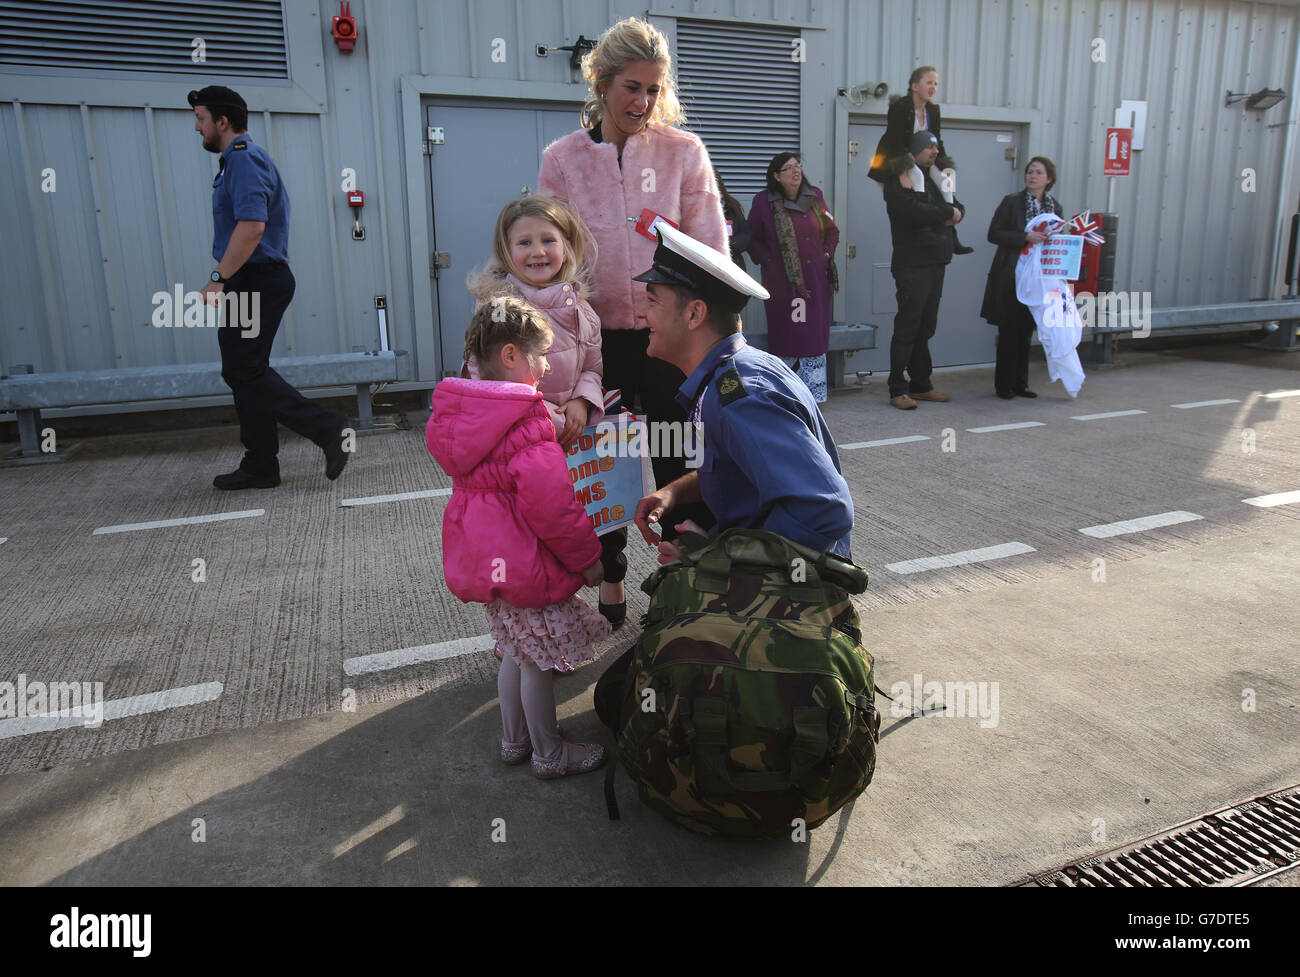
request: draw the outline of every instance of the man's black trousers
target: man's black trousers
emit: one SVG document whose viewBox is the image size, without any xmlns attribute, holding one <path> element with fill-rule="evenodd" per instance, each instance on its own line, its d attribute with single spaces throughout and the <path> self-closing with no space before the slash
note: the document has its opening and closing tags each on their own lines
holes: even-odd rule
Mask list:
<svg viewBox="0 0 1300 977">
<path fill-rule="evenodd" d="M 231 297 L 225 322 L 218 330 L 223 379 L 231 388 L 240 424 L 240 437 L 246 452 L 239 469 L 254 475 L 279 474 L 277 422 L 322 447 L 347 425 L 342 415 L 321 408 L 298 392 L 268 365 L 272 346 L 284 313 L 295 292 L 295 280 L 287 263 L 276 262 L 263 264 L 247 263 L 228 280 L 225 290 Z M 256 319 L 249 328 L 241 328 L 234 294 L 250 293 L 239 297 L 243 309 L 256 310 Z"/>
<path fill-rule="evenodd" d="M 924 393 L 934 389 L 931 383 L 932 363 L 928 342 L 935 334 L 946 265 L 932 264 L 916 266 L 892 266 L 891 270 L 896 284 L 897 310 L 890 350 L 889 394 L 891 398 L 910 393 Z"/>
</svg>

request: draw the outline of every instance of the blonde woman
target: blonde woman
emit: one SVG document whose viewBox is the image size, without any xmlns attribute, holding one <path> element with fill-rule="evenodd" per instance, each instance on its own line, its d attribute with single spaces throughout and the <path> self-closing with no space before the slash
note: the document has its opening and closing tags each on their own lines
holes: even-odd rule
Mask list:
<svg viewBox="0 0 1300 977">
<path fill-rule="evenodd" d="M 687 416 L 674 398 L 685 377 L 675 366 L 648 356 L 645 285 L 631 280 L 652 265 L 656 241 L 637 232 L 636 221 L 646 209 L 678 225 L 685 233 L 726 254 L 728 243 L 722 208 L 707 150 L 697 136 L 676 126 L 685 119 L 677 97 L 668 41 L 660 31 L 644 21 L 630 18 L 611 26 L 583 61 L 583 73 L 591 88 L 581 114 L 581 128 L 551 144 L 545 151 L 538 180 L 540 191 L 570 206 L 587 223 L 599 247 L 590 302 L 601 320 L 605 388 L 622 390 L 624 406 L 638 405 L 651 422 L 685 422 Z M 625 558 L 621 546 L 614 559 L 607 559 L 600 597 L 600 610 L 616 627 L 625 619 Z M 661 521 L 665 537 L 673 539 L 675 524 L 688 518 L 708 528 L 714 521 L 703 507 L 685 506 Z M 656 484 L 662 487 L 686 472 L 684 458 L 655 458 L 653 462 Z"/>
</svg>

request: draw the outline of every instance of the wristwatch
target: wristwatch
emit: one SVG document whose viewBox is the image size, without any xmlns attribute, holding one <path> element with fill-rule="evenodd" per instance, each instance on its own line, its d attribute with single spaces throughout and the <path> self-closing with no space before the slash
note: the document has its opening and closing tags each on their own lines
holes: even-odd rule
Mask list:
<svg viewBox="0 0 1300 977">
<path fill-rule="evenodd" d="M 218 270 L 214 269 L 211 273 L 210 278 L 210 282 L 217 283 L 224 285 L 228 283 L 228 279 L 221 277 Z"/>
</svg>

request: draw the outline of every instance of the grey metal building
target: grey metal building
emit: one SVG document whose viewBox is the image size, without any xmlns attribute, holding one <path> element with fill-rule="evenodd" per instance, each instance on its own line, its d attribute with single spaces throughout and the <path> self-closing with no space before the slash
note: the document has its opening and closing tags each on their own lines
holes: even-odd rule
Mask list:
<svg viewBox="0 0 1300 977">
<path fill-rule="evenodd" d="M 992 249 L 983 234 L 1000 196 L 1022 185 L 1020 173 L 1030 154 L 1050 155 L 1060 168 L 1057 194 L 1067 209 L 1113 210 L 1121 216 L 1115 288 L 1150 292 L 1156 307 L 1280 296 L 1284 222 L 1300 203 L 1300 163 L 1297 159 L 1300 10 L 1295 2 L 1131 0 L 664 0 L 649 7 L 610 0 L 351 0 L 359 34 L 354 52 L 344 53 L 330 34 L 337 3 L 293 0 L 1 4 L 0 73 L 0 260 L 5 270 L 0 365 L 32 364 L 39 373 L 217 361 L 211 330 L 155 328 L 151 320 L 157 293 L 200 288 L 212 264 L 209 189 L 216 162 L 200 145 L 185 92 L 209 83 L 230 85 L 248 100 L 251 136 L 271 150 L 292 200 L 290 255 L 299 288 L 277 341 L 277 356 L 335 353 L 387 344 L 403 351 L 402 378 L 425 387 L 456 368 L 470 304 L 464 277 L 487 258 L 493 218 L 506 199 L 535 184 L 541 151 L 576 124 L 586 87 L 564 51 L 537 52 L 596 36 L 622 16 L 647 16 L 672 39 L 687 112 L 735 194 L 748 204 L 771 153 L 798 147 L 810 179 L 823 188 L 843 231 L 836 319 L 880 324 L 881 349 L 857 354 L 856 368 L 878 368 L 886 361 L 893 302 L 887 224 L 878 186 L 865 177 L 888 103 L 872 87 L 882 81 L 899 94 L 916 64 L 938 66 L 947 146 L 958 163 L 958 195 L 970 209 L 962 235 L 978 252 L 953 261 L 935 353 L 938 365 L 992 361 L 994 332 L 977 314 Z M 1145 103 L 1144 145 L 1112 190 L 1102 172 L 1105 132 L 1125 100 Z M 1225 102 L 1225 93 L 1283 89 L 1289 97 L 1264 112 Z M 349 209 L 342 187 L 350 171 L 366 199 L 359 217 Z M 376 297 L 383 297 L 387 336 L 382 338 Z"/>
</svg>

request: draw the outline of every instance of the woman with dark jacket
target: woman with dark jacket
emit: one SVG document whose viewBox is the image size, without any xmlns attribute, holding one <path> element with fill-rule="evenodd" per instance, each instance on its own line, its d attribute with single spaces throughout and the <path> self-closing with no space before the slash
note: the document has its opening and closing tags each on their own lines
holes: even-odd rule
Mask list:
<svg viewBox="0 0 1300 977">
<path fill-rule="evenodd" d="M 932 101 L 938 87 L 938 71 L 933 66 L 925 65 L 914 70 L 909 78 L 908 93 L 891 101 L 887 114 L 887 127 L 877 146 L 868 175 L 881 184 L 909 171 L 916 163 L 908 148 L 916 131 L 928 130 L 938 141 L 939 155 L 930 173 L 937 186 L 944 187 L 942 170 L 955 169 L 955 163 L 947 153 L 942 140 L 940 105 Z M 954 254 L 970 254 L 974 249 L 960 243 L 955 225 L 952 229 Z M 953 189 L 944 191 L 945 201 L 952 203 Z"/>
<path fill-rule="evenodd" d="M 988 276 L 980 315 L 998 328 L 995 374 L 995 389 L 998 397 L 1011 400 L 1014 396 L 1037 397 L 1027 386 L 1029 341 L 1036 324 L 1029 310 L 1017 299 L 1015 273 L 1021 249 L 1041 242 L 1048 236 L 1041 232 L 1026 232 L 1024 228 L 1030 219 L 1044 213 L 1063 215 L 1059 202 L 1047 192 L 1055 185 L 1057 173 L 1054 163 L 1045 157 L 1035 156 L 1028 162 L 1025 172 L 1026 189 L 1005 196 L 993 216 L 988 233 L 989 242 L 998 246 Z"/>
<path fill-rule="evenodd" d="M 752 236 L 750 252 L 760 266 L 763 285 L 771 295 L 765 304 L 769 353 L 786 360 L 821 404 L 827 400 L 826 355 L 828 351 L 833 292 L 838 286 L 833 261 L 840 233 L 819 189 L 809 182 L 803 173 L 799 156 L 791 151 L 775 155 L 766 169 L 766 188 L 754 196 L 748 220 Z"/>
</svg>

